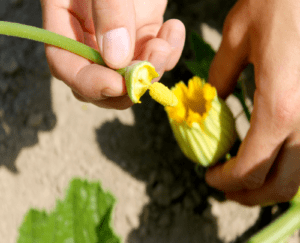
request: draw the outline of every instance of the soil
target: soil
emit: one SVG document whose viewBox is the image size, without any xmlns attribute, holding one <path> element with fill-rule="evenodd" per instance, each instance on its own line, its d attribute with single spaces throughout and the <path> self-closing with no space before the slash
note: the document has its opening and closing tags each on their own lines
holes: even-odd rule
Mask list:
<svg viewBox="0 0 300 243">
<path fill-rule="evenodd" d="M 0 242 L 12 243 L 17 241 L 19 227 L 26 212 L 32 207 L 49 211 L 55 207 L 56 199 L 63 198 L 69 182 L 74 177 L 86 178 L 92 181 L 100 181 L 104 188 L 110 191 L 118 198 L 113 218 L 116 231 L 127 242 L 152 243 L 186 243 L 201 242 L 205 243 L 244 242 L 263 227 L 271 222 L 287 208 L 287 203 L 264 208 L 257 207 L 249 208 L 225 200 L 223 194 L 208 186 L 204 180 L 205 169 L 200 167 L 195 170 L 195 164 L 185 158 L 175 141 L 162 106 L 155 102 L 146 94 L 142 99 L 142 103 L 124 111 L 107 110 L 77 101 L 67 86 L 62 82 L 52 77 L 46 62 L 43 44 L 31 41 L 0 35 L 0 228 Z M 228 12 L 235 2 L 231 0 L 190 0 L 183 6 L 181 1 L 170 1 L 164 19 L 177 18 L 184 22 L 187 29 L 187 38 L 193 30 L 203 36 L 216 50 L 220 41 L 222 25 Z M 38 0 L 0 0 L 0 19 L 42 27 L 41 9 Z M 188 39 L 181 60 L 175 69 L 165 74 L 161 81 L 170 87 L 180 80 L 187 80 L 193 76 L 186 67 L 184 61 L 194 59 Z M 249 126 L 240 114 L 240 106 L 231 96 L 227 101 L 239 124 L 239 133 L 242 140 Z M 253 84 L 253 72 L 250 66 L 244 78 Z M 299 232 L 296 232 L 289 242 L 300 242 Z M 251 105 L 251 94 L 248 99 Z"/>
</svg>

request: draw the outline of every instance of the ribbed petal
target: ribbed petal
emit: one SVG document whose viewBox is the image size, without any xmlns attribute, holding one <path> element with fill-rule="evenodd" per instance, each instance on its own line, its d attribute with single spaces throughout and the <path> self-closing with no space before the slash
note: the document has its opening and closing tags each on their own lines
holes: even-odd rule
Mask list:
<svg viewBox="0 0 300 243">
<path fill-rule="evenodd" d="M 189 80 L 188 88 L 181 82 L 175 86 L 172 90 L 177 96 L 179 103 L 177 107 L 171 108 L 166 108 L 172 130 L 180 148 L 189 159 L 206 167 L 214 164 L 220 159 L 229 151 L 236 139 L 235 121 L 231 112 L 224 101 L 217 96 L 213 87 L 205 84 L 197 77 Z M 203 104 L 206 108 L 203 114 L 197 113 L 197 100 L 199 96 L 199 106 L 203 107 Z M 181 112 L 184 107 L 186 110 L 186 116 L 180 119 L 179 119 L 175 112 Z M 201 90 L 204 87 L 206 91 Z M 202 112 L 200 108 L 198 112 Z M 200 102 L 207 102 L 204 104 Z M 215 97 L 213 98 L 214 93 L 215 93 Z"/>
</svg>

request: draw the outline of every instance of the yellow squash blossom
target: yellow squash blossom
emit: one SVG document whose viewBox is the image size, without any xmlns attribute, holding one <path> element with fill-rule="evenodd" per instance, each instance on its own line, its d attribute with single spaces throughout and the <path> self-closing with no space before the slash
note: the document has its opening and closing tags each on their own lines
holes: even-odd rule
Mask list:
<svg viewBox="0 0 300 243">
<path fill-rule="evenodd" d="M 227 153 L 235 141 L 236 139 L 235 121 L 231 112 L 224 101 L 218 97 L 216 89 L 198 77 L 194 77 L 188 81 L 188 87 L 182 81 L 176 84 L 172 89 L 173 95 L 174 93 L 178 100 L 177 106 L 166 106 L 165 109 L 168 115 L 169 121 L 175 137 L 181 149 L 186 156 L 193 161 L 207 167 L 214 164 Z"/>
</svg>

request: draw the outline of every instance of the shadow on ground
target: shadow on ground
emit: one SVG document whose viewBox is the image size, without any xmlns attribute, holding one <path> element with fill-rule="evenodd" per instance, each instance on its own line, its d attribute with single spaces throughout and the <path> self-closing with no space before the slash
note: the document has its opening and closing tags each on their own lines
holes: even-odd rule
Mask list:
<svg viewBox="0 0 300 243">
<path fill-rule="evenodd" d="M 10 171 L 17 172 L 15 162 L 18 155 L 23 147 L 31 146 L 37 143 L 37 132 L 43 130 L 51 130 L 55 125 L 56 119 L 51 107 L 50 84 L 50 75 L 45 56 L 43 44 L 18 38 L 0 35 L 0 166 L 6 166 Z M 15 1 L 5 0 L 1 0 L 0 5 L 0 20 L 16 22 L 39 27 L 42 27 L 42 21 L 40 5 L 39 1 L 33 0 L 28 0 L 24 1 L 20 0 Z"/>
<path fill-rule="evenodd" d="M 105 123 L 96 131 L 98 143 L 102 153 L 136 178 L 145 182 L 147 186 L 147 191 L 150 201 L 144 208 L 140 216 L 140 226 L 129 234 L 128 242 L 152 242 L 159 243 L 174 242 L 178 243 L 193 242 L 223 242 L 218 237 L 217 221 L 211 213 L 208 197 L 212 196 L 220 201 L 224 200 L 223 194 L 206 185 L 204 178 L 205 169 L 201 168 L 195 169 L 195 164 L 185 158 L 175 141 L 163 107 L 153 101 L 149 96 L 145 95 L 142 99 L 142 105 L 133 106 L 135 121 L 135 126 L 128 126 L 121 124 L 119 120 Z M 223 22 L 228 12 L 236 1 L 202 0 L 191 0 L 183 7 L 181 1 L 170 1 L 166 12 L 165 19 L 178 18 L 184 23 L 187 29 L 187 40 L 182 57 L 175 69 L 165 74 L 161 81 L 166 85 L 171 87 L 180 80 L 188 81 L 192 75 L 185 66 L 184 61 L 194 59 L 194 55 L 189 46 L 189 36 L 193 30 L 201 35 L 199 24 L 205 23 L 216 29 L 221 33 Z M 277 211 L 272 207 L 267 207 L 261 210 L 260 216 L 257 222 L 243 234 L 235 239 L 234 243 L 244 242 L 279 215 L 286 209 L 288 204 L 277 205 Z M 251 100 L 255 88 L 253 67 L 251 65 L 244 71 L 246 82 L 243 83 L 247 88 L 247 95 Z"/>
<path fill-rule="evenodd" d="M 212 195 L 220 200 L 224 199 L 222 194 L 207 186 L 204 180 L 205 168 L 199 168 L 195 172 L 195 164 L 184 157 L 174 138 L 163 107 L 153 101 L 147 94 L 142 97 L 142 104 L 132 107 L 135 119 L 135 126 L 128 126 L 121 124 L 119 120 L 105 123 L 96 131 L 100 149 L 108 158 L 130 173 L 133 177 L 146 182 L 148 195 L 150 199 L 149 204 L 144 207 L 140 217 L 140 227 L 131 232 L 128 238 L 128 242 L 155 242 L 159 243 L 174 242 L 178 243 L 189 242 L 222 242 L 218 237 L 216 220 L 211 213 L 207 198 Z M 169 4 L 165 19 L 178 18 L 182 20 L 187 28 L 187 37 L 192 30 L 199 32 L 199 22 L 195 21 L 199 15 L 199 11 L 206 11 L 198 3 L 210 6 L 207 1 L 192 1 L 183 8 L 173 0 Z M 165 74 L 161 81 L 166 85 L 170 87 L 180 80 L 188 81 L 192 76 L 184 64 L 184 60 L 190 60 L 194 57 L 189 47 L 189 42 L 187 41 L 181 62 L 170 72 Z M 197 15 L 195 11 L 197 6 Z"/>
</svg>

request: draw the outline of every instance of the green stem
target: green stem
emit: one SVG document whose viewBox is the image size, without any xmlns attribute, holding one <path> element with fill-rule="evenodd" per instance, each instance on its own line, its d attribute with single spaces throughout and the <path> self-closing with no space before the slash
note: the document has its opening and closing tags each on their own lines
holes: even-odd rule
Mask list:
<svg viewBox="0 0 300 243">
<path fill-rule="evenodd" d="M 83 57 L 95 63 L 106 66 L 99 52 L 96 50 L 82 43 L 66 37 L 49 31 L 47 30 L 31 26 L 21 24 L 17 23 L 13 23 L 4 21 L 0 21 L 0 34 L 17 37 L 23 38 L 45 43 L 51 45 L 64 49 Z"/>
<path fill-rule="evenodd" d="M 233 95 L 235 95 L 239 100 L 242 106 L 248 121 L 250 122 L 251 116 L 251 114 L 245 102 L 245 97 L 243 89 L 238 83 L 237 86 L 234 92 L 233 91 Z"/>
<path fill-rule="evenodd" d="M 298 229 L 300 228 L 300 205 L 298 204 L 292 204 L 292 206 L 280 217 L 260 232 L 250 239 L 248 243 L 280 243 L 287 239 L 290 236 Z"/>
</svg>

